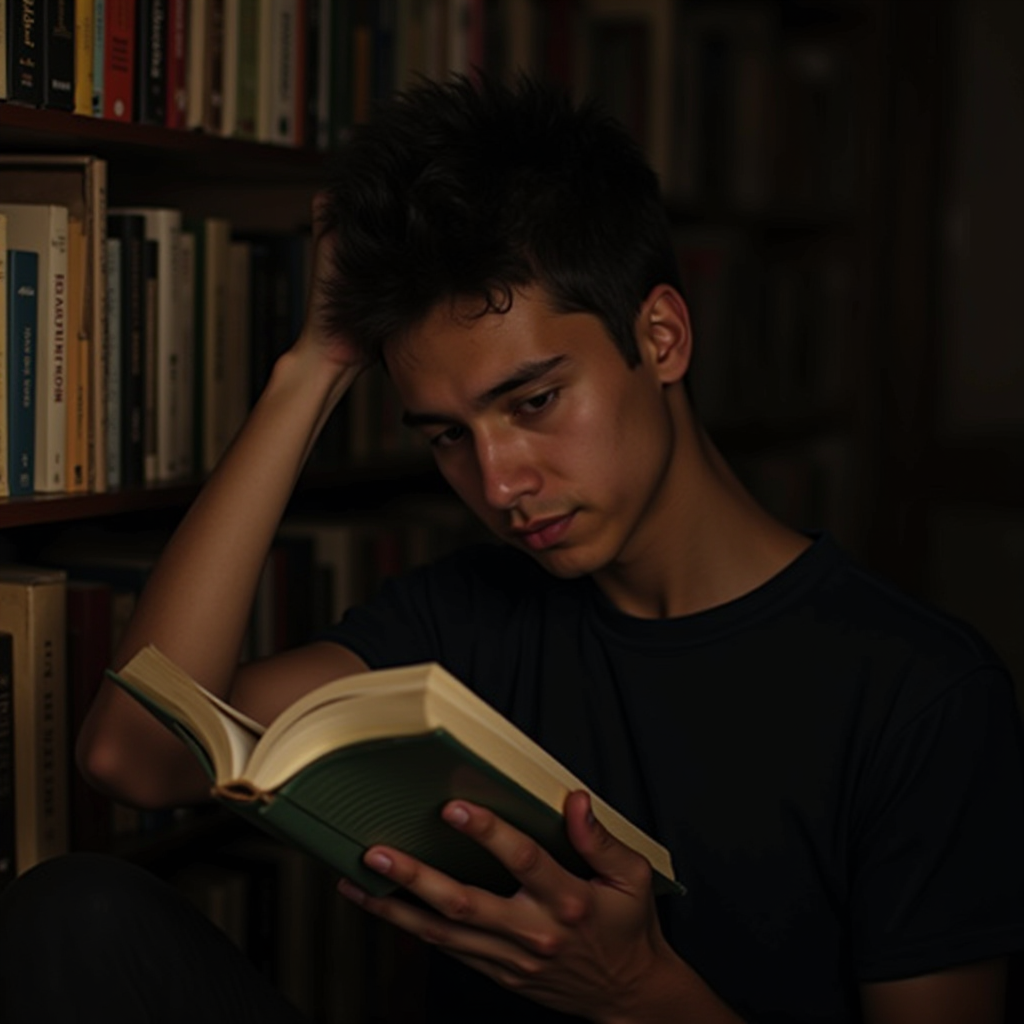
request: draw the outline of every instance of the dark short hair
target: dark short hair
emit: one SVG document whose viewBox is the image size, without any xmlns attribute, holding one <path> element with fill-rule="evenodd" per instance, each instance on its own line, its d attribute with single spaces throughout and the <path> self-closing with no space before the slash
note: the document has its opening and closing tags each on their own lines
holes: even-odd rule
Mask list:
<svg viewBox="0 0 1024 1024">
<path fill-rule="evenodd" d="M 560 312 L 589 312 L 599 317 L 630 366 L 639 361 L 634 332 L 636 314 L 651 289 L 660 282 L 679 287 L 676 259 L 657 177 L 626 130 L 590 99 L 576 104 L 562 91 L 522 76 L 514 85 L 454 76 L 442 82 L 423 82 L 379 104 L 371 121 L 357 126 L 334 162 L 327 189 L 326 226 L 336 231 L 335 276 L 326 313 L 331 326 L 347 333 L 355 343 L 376 354 L 385 341 L 402 337 L 444 301 L 479 302 L 478 315 L 509 310 L 516 288 L 541 285 Z"/>
</svg>

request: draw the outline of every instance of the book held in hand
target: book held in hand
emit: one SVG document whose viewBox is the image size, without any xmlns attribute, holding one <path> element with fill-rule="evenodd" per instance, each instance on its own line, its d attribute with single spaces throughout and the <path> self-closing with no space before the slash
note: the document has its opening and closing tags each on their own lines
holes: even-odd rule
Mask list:
<svg viewBox="0 0 1024 1024">
<path fill-rule="evenodd" d="M 445 823 L 439 815 L 444 804 L 457 797 L 490 808 L 510 824 L 534 837 L 567 869 L 584 876 L 593 874 L 568 841 L 561 809 L 569 792 L 588 788 L 556 760 L 440 666 L 432 663 L 360 673 L 327 683 L 299 699 L 265 728 L 207 691 L 153 646 L 148 646 L 111 677 L 187 743 L 211 778 L 214 798 L 280 838 L 319 857 L 372 894 L 387 894 L 395 884 L 364 867 L 361 858 L 369 846 L 382 843 L 400 849 L 461 881 L 504 894 L 517 885 L 501 864 L 477 843 Z M 646 858 L 653 869 L 656 893 L 685 892 L 675 879 L 668 851 L 592 793 L 594 815 L 610 832 Z"/>
</svg>

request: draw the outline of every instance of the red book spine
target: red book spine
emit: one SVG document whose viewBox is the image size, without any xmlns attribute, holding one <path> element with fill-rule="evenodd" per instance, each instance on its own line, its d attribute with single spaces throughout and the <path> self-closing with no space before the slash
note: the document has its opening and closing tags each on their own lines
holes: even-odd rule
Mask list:
<svg viewBox="0 0 1024 1024">
<path fill-rule="evenodd" d="M 136 0 L 105 0 L 104 13 L 104 118 L 131 122 L 134 118 L 135 36 Z"/>
</svg>

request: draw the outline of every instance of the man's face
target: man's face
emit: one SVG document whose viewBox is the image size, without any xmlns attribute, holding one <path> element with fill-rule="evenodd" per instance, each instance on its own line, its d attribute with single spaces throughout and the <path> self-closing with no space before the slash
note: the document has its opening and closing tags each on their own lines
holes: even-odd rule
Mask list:
<svg viewBox="0 0 1024 1024">
<path fill-rule="evenodd" d="M 497 536 L 530 554 L 549 571 L 564 578 L 593 573 L 656 545 L 647 524 L 658 505 L 672 452 L 673 428 L 664 386 L 647 353 L 641 365 L 630 369 L 598 319 L 590 314 L 554 314 L 537 288 L 517 294 L 510 312 L 474 319 L 457 317 L 448 306 L 439 307 L 411 336 L 388 346 L 384 358 L 405 410 L 406 422 L 428 438 L 441 472 L 459 496 Z"/>
</svg>

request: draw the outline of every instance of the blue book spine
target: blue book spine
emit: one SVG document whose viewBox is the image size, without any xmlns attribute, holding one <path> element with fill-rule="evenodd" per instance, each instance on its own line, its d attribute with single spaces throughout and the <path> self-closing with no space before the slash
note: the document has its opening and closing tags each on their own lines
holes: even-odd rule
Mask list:
<svg viewBox="0 0 1024 1024">
<path fill-rule="evenodd" d="M 35 394 L 38 314 L 38 254 L 29 251 L 8 250 L 8 377 L 9 443 L 8 453 L 11 496 L 30 495 L 34 489 L 35 416 Z"/>
</svg>

